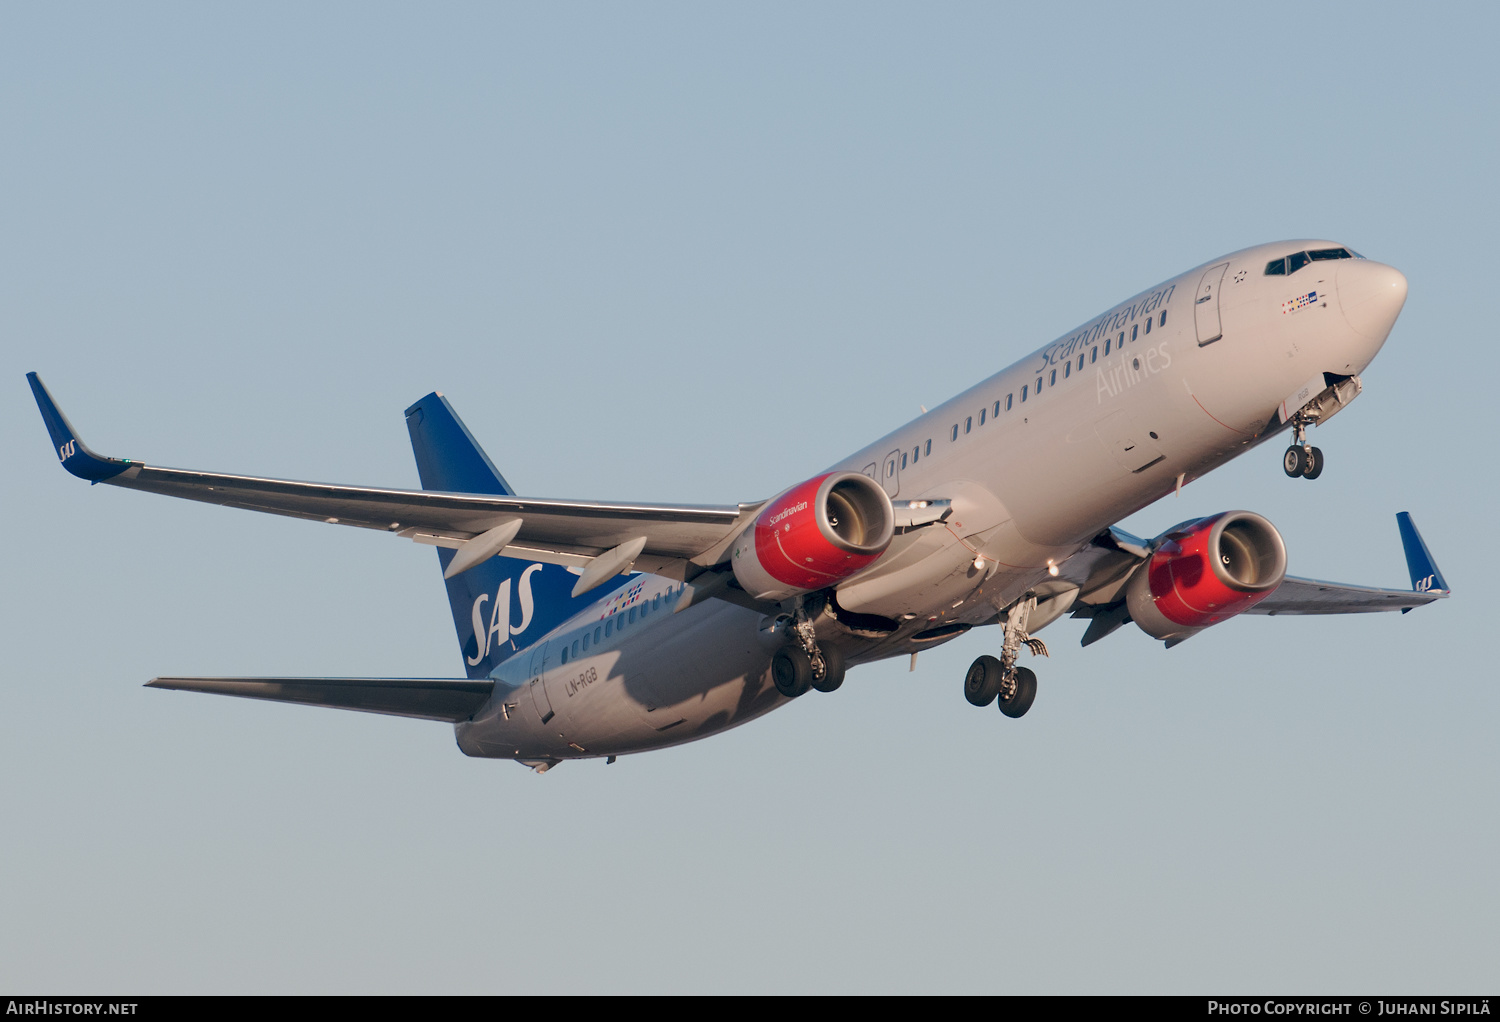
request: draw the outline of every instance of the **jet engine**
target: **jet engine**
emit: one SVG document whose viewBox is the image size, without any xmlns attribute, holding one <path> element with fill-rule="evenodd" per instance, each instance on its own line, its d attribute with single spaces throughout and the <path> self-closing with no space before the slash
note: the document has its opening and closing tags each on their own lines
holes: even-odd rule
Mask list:
<svg viewBox="0 0 1500 1022">
<path fill-rule="evenodd" d="M 1125 592 L 1130 617 L 1149 635 L 1164 640 L 1182 640 L 1211 625 L 1248 610 L 1276 590 L 1286 571 L 1286 551 L 1281 535 L 1263 516 L 1244 511 L 1231 511 L 1176 526 L 1153 541 L 1153 554 L 1130 578 Z"/>
<path fill-rule="evenodd" d="M 894 531 L 894 515 L 890 500 L 880 485 L 866 476 L 851 472 L 834 472 L 811 478 L 767 502 L 751 525 L 734 541 L 731 550 L 732 571 L 740 585 L 759 600 L 779 600 L 834 585 L 875 561 L 889 547 Z"/>
</svg>

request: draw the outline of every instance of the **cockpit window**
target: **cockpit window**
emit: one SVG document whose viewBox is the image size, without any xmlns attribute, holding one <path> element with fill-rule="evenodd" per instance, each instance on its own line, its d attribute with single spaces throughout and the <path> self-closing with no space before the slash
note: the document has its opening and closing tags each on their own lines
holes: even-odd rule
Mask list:
<svg viewBox="0 0 1500 1022">
<path fill-rule="evenodd" d="M 1295 253 L 1282 259 L 1274 260 L 1268 263 L 1265 271 L 1265 275 L 1288 275 L 1294 273 L 1311 261 L 1320 261 L 1359 258 L 1364 257 L 1344 247 L 1339 247 Z"/>
</svg>

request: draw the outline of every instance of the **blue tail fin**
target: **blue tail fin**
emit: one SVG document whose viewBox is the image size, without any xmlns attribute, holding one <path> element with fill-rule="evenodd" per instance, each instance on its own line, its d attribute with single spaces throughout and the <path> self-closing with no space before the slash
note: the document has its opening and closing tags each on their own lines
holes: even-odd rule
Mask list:
<svg viewBox="0 0 1500 1022">
<path fill-rule="evenodd" d="M 469 678 L 487 678 L 503 661 L 618 584 L 627 581 L 624 576 L 576 600 L 570 595 L 578 577 L 562 566 L 497 556 L 445 581 L 451 609 Z M 507 495 L 514 493 L 441 393 L 431 393 L 404 412 L 423 490 Z M 456 552 L 438 548 L 440 566 L 445 570 Z"/>
</svg>

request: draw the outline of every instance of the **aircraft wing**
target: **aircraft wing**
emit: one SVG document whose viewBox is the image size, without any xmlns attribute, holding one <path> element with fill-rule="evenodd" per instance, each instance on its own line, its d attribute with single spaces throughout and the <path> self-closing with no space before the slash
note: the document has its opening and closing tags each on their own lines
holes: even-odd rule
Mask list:
<svg viewBox="0 0 1500 1022">
<path fill-rule="evenodd" d="M 201 692 L 434 720 L 456 723 L 470 717 L 482 707 L 491 695 L 494 683 L 490 680 L 369 678 L 158 677 L 147 683 L 147 687 Z"/>
<path fill-rule="evenodd" d="M 1411 580 L 1411 589 L 1389 589 L 1287 576 L 1272 594 L 1245 612 L 1250 614 L 1283 615 L 1351 614 L 1399 610 L 1403 613 L 1451 595 L 1449 589 L 1408 512 L 1401 512 L 1396 515 Z M 1071 616 L 1093 619 L 1082 640 L 1083 646 L 1093 643 L 1131 620 L 1124 599 L 1125 584 L 1135 569 L 1152 555 L 1149 543 L 1113 527 L 1095 539 L 1090 546 L 1061 565 L 1063 580 L 1076 582 L 1080 590 Z"/>
<path fill-rule="evenodd" d="M 632 561 L 635 569 L 686 580 L 717 561 L 761 505 L 657 505 L 525 498 L 517 496 L 426 491 L 318 483 L 168 468 L 94 454 L 80 439 L 35 373 L 27 375 L 60 461 L 70 473 L 90 481 L 232 507 L 389 532 L 430 545 L 459 548 L 468 540 L 487 534 L 506 541 L 487 553 L 581 567 L 603 554 L 644 541 Z"/>
<path fill-rule="evenodd" d="M 1410 590 L 1382 589 L 1287 576 L 1273 594 L 1247 612 L 1256 614 L 1341 614 L 1400 610 L 1404 612 L 1449 596 L 1449 589 L 1408 512 L 1401 512 L 1396 515 L 1412 585 Z"/>
<path fill-rule="evenodd" d="M 1400 610 L 1404 612 L 1447 597 L 1448 592 L 1374 588 L 1287 576 L 1273 595 L 1251 608 L 1245 613 L 1269 615 L 1296 614 L 1348 614 Z"/>
</svg>

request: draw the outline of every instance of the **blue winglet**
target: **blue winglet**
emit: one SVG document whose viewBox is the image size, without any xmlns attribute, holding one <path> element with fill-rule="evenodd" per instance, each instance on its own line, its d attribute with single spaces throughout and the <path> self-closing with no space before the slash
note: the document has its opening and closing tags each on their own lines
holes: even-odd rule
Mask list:
<svg viewBox="0 0 1500 1022">
<path fill-rule="evenodd" d="M 65 468 L 73 475 L 96 483 L 114 477 L 131 467 L 131 460 L 100 457 L 84 445 L 35 372 L 29 372 L 27 378 L 56 452 Z"/>
<path fill-rule="evenodd" d="M 1451 591 L 1432 557 L 1408 512 L 1399 512 L 1396 517 L 1414 591 L 1422 592 L 1439 591 L 1446 593 Z"/>
</svg>

